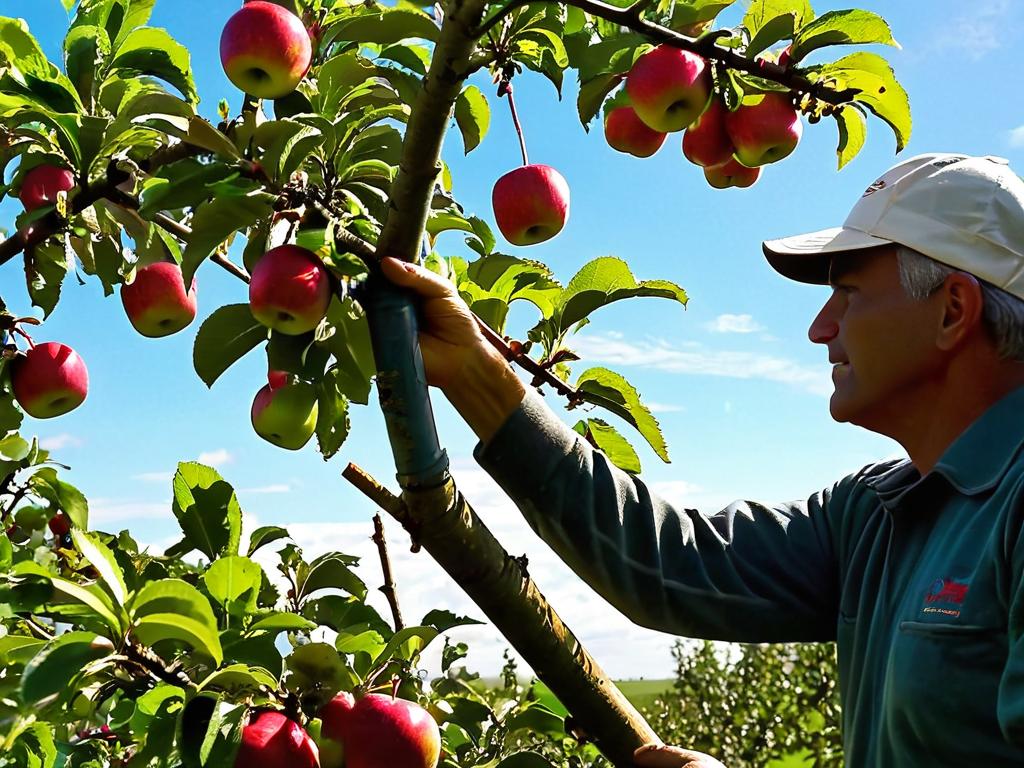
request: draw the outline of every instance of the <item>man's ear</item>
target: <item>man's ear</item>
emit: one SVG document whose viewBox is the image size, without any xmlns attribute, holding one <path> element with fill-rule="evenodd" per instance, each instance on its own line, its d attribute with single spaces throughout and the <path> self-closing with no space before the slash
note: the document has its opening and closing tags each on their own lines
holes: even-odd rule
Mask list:
<svg viewBox="0 0 1024 768">
<path fill-rule="evenodd" d="M 936 297 L 943 302 L 943 312 L 941 325 L 938 334 L 937 343 L 940 349 L 951 350 L 963 343 L 981 330 L 983 314 L 983 296 L 980 283 L 974 276 L 963 272 L 955 272 L 947 277 L 941 289 L 936 292 Z"/>
</svg>

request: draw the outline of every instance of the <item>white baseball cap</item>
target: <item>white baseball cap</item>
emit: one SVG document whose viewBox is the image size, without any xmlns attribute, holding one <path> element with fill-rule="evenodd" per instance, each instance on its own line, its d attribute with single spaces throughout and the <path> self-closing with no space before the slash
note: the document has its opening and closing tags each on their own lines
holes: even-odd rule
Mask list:
<svg viewBox="0 0 1024 768">
<path fill-rule="evenodd" d="M 974 157 L 961 154 L 937 153 L 915 156 L 892 167 L 867 188 L 841 227 L 763 242 L 763 250 L 770 265 L 784 276 L 801 282 L 827 284 L 830 254 L 857 250 L 895 243 L 909 247 L 937 261 L 966 272 L 1024 299 L 1024 181 L 1011 170 L 1006 159 L 995 157 Z"/>
</svg>

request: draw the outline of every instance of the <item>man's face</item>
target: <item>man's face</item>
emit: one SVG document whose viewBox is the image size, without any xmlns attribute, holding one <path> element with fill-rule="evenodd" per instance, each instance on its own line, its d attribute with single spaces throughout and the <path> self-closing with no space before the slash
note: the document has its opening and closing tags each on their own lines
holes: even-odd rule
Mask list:
<svg viewBox="0 0 1024 768">
<path fill-rule="evenodd" d="M 813 342 L 827 345 L 829 361 L 834 364 L 832 372 L 834 391 L 830 401 L 830 413 L 836 421 L 852 423 L 885 434 L 892 434 L 913 411 L 912 407 L 939 371 L 941 359 L 934 340 L 942 318 L 941 297 L 935 295 L 924 300 L 911 299 L 901 287 L 895 247 L 886 247 L 832 256 L 830 276 L 833 293 L 810 325 L 808 336 Z"/>
</svg>

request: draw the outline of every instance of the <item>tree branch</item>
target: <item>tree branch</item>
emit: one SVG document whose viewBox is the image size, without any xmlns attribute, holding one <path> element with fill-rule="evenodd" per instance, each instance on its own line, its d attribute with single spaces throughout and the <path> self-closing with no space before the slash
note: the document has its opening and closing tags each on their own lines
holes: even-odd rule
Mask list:
<svg viewBox="0 0 1024 768">
<path fill-rule="evenodd" d="M 717 61 L 731 69 L 745 72 L 783 85 L 791 90 L 806 93 L 816 99 L 836 106 L 851 101 L 860 90 L 850 88 L 836 91 L 823 83 L 812 82 L 795 70 L 781 67 L 773 62 L 749 59 L 728 49 L 715 46 L 716 38 L 714 33 L 695 40 L 661 25 L 640 18 L 640 12 L 645 9 L 646 0 L 638 0 L 626 8 L 619 8 L 597 0 L 556 0 L 563 4 L 579 8 L 592 15 L 623 26 L 646 36 L 655 42 L 665 44 L 701 55 L 705 58 Z M 511 0 L 482 24 L 474 33 L 477 38 L 481 37 L 517 9 L 526 5 L 535 4 L 539 0 Z"/>
<path fill-rule="evenodd" d="M 634 748 L 660 739 L 558 616 L 526 571 L 525 560 L 508 554 L 455 487 L 450 477 L 443 486 L 432 489 L 406 490 L 400 500 L 356 465 L 350 463 L 342 475 L 397 519 L 467 593 L 572 713 L 573 717 L 616 766 L 631 766 Z"/>
<path fill-rule="evenodd" d="M 400 609 L 387 546 L 382 520 L 380 514 L 375 514 L 373 519 L 374 531 L 372 538 L 377 547 L 383 573 L 384 583 L 379 589 L 384 594 L 388 601 L 394 621 L 394 628 L 396 633 L 405 627 Z"/>
</svg>

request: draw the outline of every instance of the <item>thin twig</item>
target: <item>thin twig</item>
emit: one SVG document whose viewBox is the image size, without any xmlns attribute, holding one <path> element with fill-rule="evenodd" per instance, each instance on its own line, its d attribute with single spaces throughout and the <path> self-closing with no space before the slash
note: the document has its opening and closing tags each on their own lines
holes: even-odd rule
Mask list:
<svg viewBox="0 0 1024 768">
<path fill-rule="evenodd" d="M 156 224 L 183 242 L 187 244 L 192 235 L 191 229 L 163 213 L 156 213 L 152 218 L 152 223 Z M 246 283 L 250 283 L 250 276 L 245 270 L 232 262 L 224 255 L 216 252 L 210 256 L 210 260 Z M 137 211 L 141 202 L 134 196 L 117 189 L 109 199 L 115 204 L 130 210 Z"/>
<path fill-rule="evenodd" d="M 795 70 L 781 67 L 774 63 L 747 58 L 733 51 L 715 45 L 715 35 L 708 35 L 696 40 L 661 25 L 642 19 L 632 10 L 641 0 L 626 8 L 619 8 L 597 0 L 556 0 L 561 4 L 577 7 L 594 16 L 608 20 L 644 35 L 658 43 L 664 43 L 720 62 L 730 69 L 741 71 L 781 84 L 792 90 L 809 94 L 816 99 L 830 104 L 837 105 L 852 101 L 860 89 L 851 88 L 836 90 L 821 82 L 812 82 Z M 483 22 L 474 34 L 479 39 L 515 10 L 525 5 L 534 4 L 538 0 L 511 0 L 501 9 Z"/>
<path fill-rule="evenodd" d="M 378 512 L 373 518 L 374 532 L 372 539 L 377 546 L 382 568 L 384 583 L 379 589 L 387 598 L 394 620 L 394 630 L 398 632 L 405 627 L 400 609 L 389 555 L 381 516 Z"/>
</svg>

